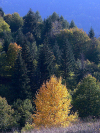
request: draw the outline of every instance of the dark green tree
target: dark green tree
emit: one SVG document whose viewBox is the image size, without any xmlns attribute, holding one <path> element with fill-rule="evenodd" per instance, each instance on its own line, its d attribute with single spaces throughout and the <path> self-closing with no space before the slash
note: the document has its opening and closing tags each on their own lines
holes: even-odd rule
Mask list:
<svg viewBox="0 0 100 133">
<path fill-rule="evenodd" d="M 56 59 L 56 62 L 59 66 L 61 62 L 61 51 L 58 45 L 57 41 L 55 41 L 55 43 L 53 47 L 53 52 Z"/>
<path fill-rule="evenodd" d="M 4 10 L 3 12 L 2 8 L 0 8 L 0 16 L 3 17 L 4 17 Z"/>
<path fill-rule="evenodd" d="M 10 107 L 12 106 L 8 105 L 6 98 L 2 98 L 0 95 L 0 132 L 6 132 L 9 128 L 11 131 L 12 127 L 14 127 L 16 125 L 16 121 L 14 117 L 13 118 L 14 112 L 14 110 Z"/>
<path fill-rule="evenodd" d="M 32 33 L 28 32 L 26 35 L 26 37 L 27 41 L 28 41 L 32 44 L 35 40 L 35 39 Z"/>
<path fill-rule="evenodd" d="M 76 26 L 73 20 L 72 20 L 69 26 L 69 28 L 75 28 Z"/>
<path fill-rule="evenodd" d="M 3 44 L 3 49 L 7 54 L 8 48 L 10 43 L 14 41 L 13 40 L 11 33 L 7 32 L 4 32 L 3 35 L 3 37 L 2 37 L 4 41 Z"/>
<path fill-rule="evenodd" d="M 57 41 L 55 41 L 55 43 L 53 47 L 53 51 L 55 58 L 55 75 L 58 77 L 60 77 L 61 73 L 60 72 L 61 58 L 61 51 L 58 45 Z"/>
<path fill-rule="evenodd" d="M 28 78 L 28 74 L 26 66 L 24 60 L 22 58 L 21 52 L 19 52 L 18 57 L 16 61 L 13 69 L 12 80 L 11 95 L 11 102 L 15 101 L 17 101 L 15 100 L 19 98 L 23 100 L 27 98 L 31 98 L 30 87 L 29 82 L 30 84 L 30 79 Z"/>
<path fill-rule="evenodd" d="M 35 13 L 36 21 L 38 22 L 42 22 L 42 19 L 40 15 L 39 11 L 36 11 Z"/>
<path fill-rule="evenodd" d="M 30 80 L 30 85 L 32 94 L 34 95 L 35 93 L 36 81 L 35 83 L 36 80 L 36 76 L 35 78 L 36 74 L 37 58 L 36 60 L 37 52 L 37 47 L 35 43 L 35 42 L 31 44 L 26 40 L 25 40 L 22 47 L 22 57 L 25 62 L 28 72 L 27 71 L 28 77 Z"/>
<path fill-rule="evenodd" d="M 52 23 L 51 18 L 49 18 L 45 20 L 44 18 L 42 29 L 41 32 L 41 43 L 42 41 L 42 44 L 45 39 L 46 38 L 50 36 L 50 34 L 52 27 Z"/>
<path fill-rule="evenodd" d="M 60 68 L 62 72 L 62 77 L 66 80 L 69 74 L 69 72 L 73 72 L 74 71 L 75 63 L 74 55 L 70 44 L 68 40 L 66 39 L 63 46 L 62 50 L 61 59 L 61 68 Z"/>
<path fill-rule="evenodd" d="M 4 19 L 10 26 L 12 32 L 16 32 L 17 30 L 23 26 L 23 18 L 18 15 L 20 14 L 16 13 L 14 13 L 11 15 L 9 14 L 4 17 Z"/>
<path fill-rule="evenodd" d="M 23 17 L 24 22 L 23 29 L 23 33 L 25 34 L 29 32 L 31 33 L 35 33 L 36 31 L 37 26 L 37 22 L 36 17 L 34 12 L 30 9 L 27 14 L 27 15 Z"/>
<path fill-rule="evenodd" d="M 11 21 L 10 25 L 11 31 L 14 32 L 16 31 L 23 26 L 23 18 L 19 16 L 19 14 L 18 13 L 14 13 L 13 12 Z"/>
<path fill-rule="evenodd" d="M 19 28 L 16 33 L 15 36 L 15 42 L 22 47 L 25 39 L 25 35 L 23 33 L 21 28 Z"/>
<path fill-rule="evenodd" d="M 88 60 L 95 63 L 96 64 L 98 64 L 100 60 L 100 42 L 95 38 L 91 38 L 90 43 L 88 46 L 88 49 L 87 47 L 85 55 Z"/>
<path fill-rule="evenodd" d="M 40 29 L 42 22 L 38 22 L 39 20 L 39 18 L 38 14 L 39 16 L 38 12 L 36 13 L 35 13 L 30 9 L 27 14 L 27 15 L 22 18 L 24 19 L 23 32 L 24 34 L 29 33 L 31 34 L 32 32 L 33 36 L 38 43 L 40 42 L 41 34 L 41 30 Z"/>
<path fill-rule="evenodd" d="M 65 21 L 62 15 L 59 19 L 60 22 L 62 26 L 62 29 L 69 29 L 69 23 L 66 19 Z"/>
<path fill-rule="evenodd" d="M 51 18 L 51 21 L 54 22 L 59 20 L 59 15 L 55 12 L 50 16 L 48 17 Z"/>
<path fill-rule="evenodd" d="M 4 18 L 5 22 L 9 24 L 10 25 L 11 24 L 12 16 L 11 14 L 8 14 L 4 16 Z"/>
<path fill-rule="evenodd" d="M 79 115 L 80 117 L 84 117 L 93 116 L 100 117 L 100 87 L 98 83 L 96 82 L 96 78 L 92 77 L 91 75 L 87 75 L 77 86 L 77 90 L 76 88 L 74 95 L 73 96 L 73 105 L 76 109 L 77 111 L 78 109 Z"/>
<path fill-rule="evenodd" d="M 21 99 L 17 99 L 17 101 L 13 103 L 12 108 L 13 108 L 15 112 L 14 113 L 15 119 L 17 122 L 17 126 L 20 128 L 24 127 L 27 122 L 31 124 L 32 122 L 32 116 L 31 118 L 34 109 L 32 105 L 31 100 L 27 99 L 26 99 L 22 101 Z"/>
<path fill-rule="evenodd" d="M 49 77 L 50 79 L 50 76 L 54 73 L 55 69 L 55 63 L 54 62 L 55 58 L 53 53 L 50 49 L 47 43 L 45 43 L 45 44 L 40 46 L 39 50 L 38 65 L 38 76 L 39 80 L 38 78 L 39 84 L 39 88 L 40 86 L 43 82 L 45 82 Z"/>
<path fill-rule="evenodd" d="M 94 38 L 95 34 L 93 28 L 91 27 L 88 35 L 90 38 Z"/>
</svg>

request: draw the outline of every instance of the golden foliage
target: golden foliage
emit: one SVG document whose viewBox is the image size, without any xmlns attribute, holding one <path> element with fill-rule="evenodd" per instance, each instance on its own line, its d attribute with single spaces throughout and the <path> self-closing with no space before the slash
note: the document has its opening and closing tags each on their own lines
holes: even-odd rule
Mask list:
<svg viewBox="0 0 100 133">
<path fill-rule="evenodd" d="M 36 95 L 36 99 L 34 101 L 36 106 L 36 110 L 32 117 L 33 118 L 33 122 L 37 128 L 42 126 L 47 127 L 64 127 L 69 125 L 71 121 L 75 121 L 77 117 L 77 114 L 75 114 L 69 115 L 71 107 L 71 97 L 67 90 L 66 86 L 62 85 L 61 82 L 62 82 L 61 78 L 59 79 L 58 79 L 54 76 L 52 76 L 48 82 L 47 80 L 46 85 L 44 82 L 42 86 Z"/>
<path fill-rule="evenodd" d="M 11 66 L 13 66 L 15 61 L 17 57 L 17 55 L 19 51 L 20 49 L 21 51 L 21 47 L 18 45 L 16 44 L 18 43 L 10 43 L 9 48 L 8 46 L 7 56 L 7 60 Z"/>
</svg>

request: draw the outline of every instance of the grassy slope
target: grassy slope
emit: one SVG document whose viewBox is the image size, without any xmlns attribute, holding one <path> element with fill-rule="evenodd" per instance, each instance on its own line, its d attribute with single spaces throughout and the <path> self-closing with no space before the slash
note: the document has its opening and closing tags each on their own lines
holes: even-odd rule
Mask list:
<svg viewBox="0 0 100 133">
<path fill-rule="evenodd" d="M 58 128 L 44 129 L 38 130 L 34 129 L 34 130 L 30 132 L 32 133 L 100 133 L 100 120 L 96 120 L 96 121 L 93 122 L 93 121 L 88 122 L 84 121 L 80 121 L 77 123 L 72 125 L 72 126 L 65 128 Z M 31 133 L 29 132 L 22 132 L 25 133 Z"/>
</svg>

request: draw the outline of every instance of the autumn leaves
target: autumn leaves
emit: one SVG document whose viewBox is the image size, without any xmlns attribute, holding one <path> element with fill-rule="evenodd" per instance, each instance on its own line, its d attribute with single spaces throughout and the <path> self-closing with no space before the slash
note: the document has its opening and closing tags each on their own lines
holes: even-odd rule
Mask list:
<svg viewBox="0 0 100 133">
<path fill-rule="evenodd" d="M 77 117 L 77 113 L 69 115 L 71 107 L 71 97 L 68 91 L 65 86 L 61 84 L 62 80 L 60 79 L 62 78 L 58 79 L 54 76 L 52 76 L 49 81 L 46 81 L 46 83 L 43 83 L 42 87 L 39 89 L 36 95 L 36 99 L 34 101 L 36 106 L 36 110 L 34 115 L 33 113 L 33 122 L 35 127 L 42 127 L 40 126 L 49 127 L 53 127 L 51 126 L 57 127 L 61 126 L 64 127 L 69 125 L 71 123 L 69 122 L 75 121 Z"/>
</svg>

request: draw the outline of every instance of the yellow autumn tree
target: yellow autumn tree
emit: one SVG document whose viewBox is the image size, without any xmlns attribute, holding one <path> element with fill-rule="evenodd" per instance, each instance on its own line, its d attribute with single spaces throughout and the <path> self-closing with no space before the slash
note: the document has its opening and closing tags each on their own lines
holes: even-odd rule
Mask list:
<svg viewBox="0 0 100 133">
<path fill-rule="evenodd" d="M 17 57 L 17 55 L 19 51 L 20 49 L 21 51 L 21 49 L 20 45 L 17 45 L 17 43 L 10 43 L 8 48 L 7 55 L 7 60 L 9 64 L 9 65 L 13 66 Z"/>
<path fill-rule="evenodd" d="M 60 83 L 62 82 L 61 78 L 59 79 L 58 79 L 54 76 L 52 76 L 48 82 L 47 80 L 45 84 L 44 82 L 43 84 L 38 91 L 36 95 L 36 99 L 34 99 L 35 105 L 36 105 L 36 109 L 35 114 L 34 113 L 32 117 L 33 119 L 33 125 L 38 128 L 42 126 L 45 127 L 64 127 L 69 126 L 69 125 L 72 121 L 76 121 L 77 119 L 77 113 L 73 114 L 70 114 L 70 109 L 72 108 L 71 103 L 71 96 L 68 91 L 66 87 Z"/>
</svg>

